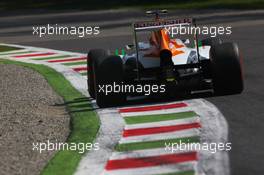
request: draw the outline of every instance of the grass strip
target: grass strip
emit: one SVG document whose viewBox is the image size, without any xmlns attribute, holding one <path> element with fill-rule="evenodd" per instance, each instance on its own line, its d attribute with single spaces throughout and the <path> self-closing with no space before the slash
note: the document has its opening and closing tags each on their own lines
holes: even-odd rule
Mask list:
<svg viewBox="0 0 264 175">
<path fill-rule="evenodd" d="M 192 170 L 188 171 L 180 172 L 171 173 L 161 174 L 156 174 L 159 175 L 193 175 L 196 173 Z"/>
<path fill-rule="evenodd" d="M 147 149 L 160 148 L 164 147 L 165 150 L 165 144 L 180 143 L 181 140 L 181 143 L 196 143 L 200 142 L 199 136 L 195 136 L 193 137 L 188 137 L 182 138 L 170 139 L 160 140 L 144 142 L 137 142 L 131 143 L 119 144 L 115 147 L 116 151 L 122 152 L 127 151 L 142 150 Z"/>
<path fill-rule="evenodd" d="M 75 62 L 63 63 L 63 64 L 68 66 L 77 65 L 81 65 L 85 64 L 86 66 L 87 62 L 86 61 L 82 61 L 80 62 Z"/>
<path fill-rule="evenodd" d="M 193 117 L 198 115 L 194 112 L 192 111 L 188 111 L 186 112 L 173 113 L 167 114 L 161 114 L 149 115 L 128 117 L 124 117 L 126 123 L 128 124 L 132 124 L 147 123 L 154 122 L 165 121 L 179 119 L 188 118 Z"/>
<path fill-rule="evenodd" d="M 50 60 L 55 59 L 64 58 L 73 57 L 70 55 L 64 55 L 60 56 L 55 56 L 40 58 L 34 58 L 31 60 Z"/>
<path fill-rule="evenodd" d="M 90 103 L 89 100 L 73 87 L 61 74 L 50 68 L 43 65 L 38 65 L 19 62 L 7 60 L 0 59 L 0 64 L 13 64 L 30 68 L 38 72 L 43 75 L 50 85 L 56 92 L 59 96 L 63 97 L 65 103 L 60 105 L 66 106 L 67 110 L 71 117 L 71 123 L 70 127 L 71 131 L 69 136 L 67 140 L 68 143 L 93 143 L 94 140 L 99 129 L 99 120 Z M 62 150 L 57 152 L 54 156 L 48 163 L 41 173 L 41 175 L 73 175 L 82 156 L 83 155 L 75 151 Z"/>
<path fill-rule="evenodd" d="M 0 56 L 7 56 L 15 54 L 24 54 L 33 53 L 33 51 L 18 51 L 20 52 L 7 53 L 3 53 L 1 54 L 0 52 Z"/>
<path fill-rule="evenodd" d="M 12 55 L 15 54 L 25 54 L 34 52 L 35 51 L 30 51 L 18 50 L 15 52 L 11 52 L 11 53 L 9 52 L 14 50 L 10 50 L 8 51 L 1 51 L 0 50 L 0 56 L 8 56 L 12 54 Z M 1 53 L 1 52 L 5 52 L 3 53 Z M 9 53 L 6 53 L 7 52 Z"/>
</svg>

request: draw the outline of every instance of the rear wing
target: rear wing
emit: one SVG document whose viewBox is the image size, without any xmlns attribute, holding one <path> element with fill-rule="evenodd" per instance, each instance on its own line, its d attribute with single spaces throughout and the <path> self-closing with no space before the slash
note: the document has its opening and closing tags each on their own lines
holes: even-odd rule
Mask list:
<svg viewBox="0 0 264 175">
<path fill-rule="evenodd" d="M 151 30 L 158 29 L 162 28 L 171 27 L 182 25 L 190 25 L 195 23 L 195 20 L 192 18 L 183 18 L 183 19 L 165 20 L 151 21 L 147 21 L 137 22 L 133 23 L 133 25 L 134 31 L 138 31 Z"/>
<path fill-rule="evenodd" d="M 194 25 L 196 28 L 196 23 L 195 19 L 191 18 L 187 18 L 168 20 L 162 20 L 158 18 L 158 12 L 149 12 L 150 15 L 155 14 L 156 16 L 156 20 L 154 21 L 148 21 L 136 22 L 132 24 L 134 36 L 134 43 L 136 50 L 136 61 L 137 79 L 140 80 L 139 65 L 139 49 L 137 35 L 136 33 L 142 31 L 149 31 L 153 30 L 158 29 L 173 27 L 184 25 Z M 198 61 L 199 59 L 200 61 L 199 56 L 198 44 L 197 47 Z M 198 39 L 198 37 L 196 33 L 195 35 L 195 39 L 197 43 Z"/>
</svg>

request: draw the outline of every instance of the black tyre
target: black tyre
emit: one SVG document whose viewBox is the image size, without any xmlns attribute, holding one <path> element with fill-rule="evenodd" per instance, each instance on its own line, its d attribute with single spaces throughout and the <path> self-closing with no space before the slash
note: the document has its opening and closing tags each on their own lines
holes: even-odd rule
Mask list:
<svg viewBox="0 0 264 175">
<path fill-rule="evenodd" d="M 105 57 L 98 57 L 94 59 L 93 60 L 94 81 L 95 85 L 95 94 L 97 105 L 100 107 L 108 107 L 122 105 L 126 100 L 126 95 L 117 89 L 114 92 L 114 84 L 119 87 L 122 85 L 123 81 L 123 73 L 124 75 L 123 67 L 123 63 L 120 57 L 118 56 L 107 56 Z M 107 94 L 106 92 L 107 88 L 109 92 Z"/>
<path fill-rule="evenodd" d="M 211 38 L 208 38 L 201 40 L 202 45 L 205 46 L 211 46 L 215 45 L 223 43 L 221 42 L 223 41 L 219 38 L 215 37 L 214 38 L 210 37 Z"/>
<path fill-rule="evenodd" d="M 242 62 L 241 57 L 237 44 L 233 43 L 222 43 L 224 44 L 213 45 L 211 49 L 210 50 L 210 55 L 212 72 L 212 76 L 213 88 L 216 95 L 224 95 L 237 94 L 242 92 L 243 90 L 243 79 L 241 63 Z"/>
<path fill-rule="evenodd" d="M 92 49 L 94 50 L 90 50 L 87 57 L 87 64 L 88 72 L 87 74 L 88 78 L 87 76 L 88 91 L 90 95 L 90 97 L 95 98 L 95 91 L 94 76 L 93 65 L 92 67 L 93 63 L 93 60 L 96 59 L 100 59 L 105 57 L 109 54 L 108 53 L 106 50 L 100 49 Z"/>
</svg>

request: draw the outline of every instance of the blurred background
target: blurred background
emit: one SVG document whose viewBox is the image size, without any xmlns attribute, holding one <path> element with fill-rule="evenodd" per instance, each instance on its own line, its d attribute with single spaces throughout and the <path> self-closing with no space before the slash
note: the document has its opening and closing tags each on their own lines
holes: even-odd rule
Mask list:
<svg viewBox="0 0 264 175">
<path fill-rule="evenodd" d="M 112 50 L 123 49 L 125 45 L 133 42 L 131 22 L 149 20 L 150 18 L 145 15 L 145 9 L 168 9 L 168 14 L 164 17 L 169 18 L 193 17 L 197 19 L 198 26 L 232 26 L 232 35 L 221 36 L 223 40 L 230 41 L 235 41 L 239 46 L 244 58 L 245 81 L 246 87 L 243 94 L 235 96 L 229 96 L 205 98 L 219 108 L 224 115 L 229 125 L 229 138 L 232 143 L 232 150 L 229 155 L 232 175 L 240 175 L 263 174 L 264 170 L 264 151 L 263 147 L 264 143 L 263 137 L 264 129 L 263 125 L 264 113 L 263 107 L 264 91 L 264 76 L 263 69 L 264 65 L 263 54 L 264 47 L 263 43 L 264 37 L 263 33 L 264 23 L 264 0 L 131 0 L 127 1 L 121 0 L 10 0 L 0 0 L 0 43 L 16 44 L 77 52 L 86 53 L 92 48 L 100 48 Z M 50 35 L 41 38 L 33 34 L 33 27 L 48 26 L 46 24 L 64 26 L 100 26 L 100 35 L 93 35 L 81 38 L 76 36 L 64 35 Z M 27 164 L 24 165 L 28 168 Z"/>
<path fill-rule="evenodd" d="M 219 8 L 252 9 L 259 9 L 264 7 L 264 0 L 150 0 L 131 0 L 127 1 L 119 0 L 107 0 L 109 1 L 101 0 L 66 0 L 62 1 L 58 0 L 11 0 L 13 1 L 7 0 L 1 0 L 0 5 L 0 11 L 7 10 L 40 9 L 60 10 L 71 9 L 93 10 L 102 9 L 115 9 L 127 7 L 128 8 L 155 8 L 159 7 L 160 8 L 177 9 L 210 8 Z"/>
</svg>

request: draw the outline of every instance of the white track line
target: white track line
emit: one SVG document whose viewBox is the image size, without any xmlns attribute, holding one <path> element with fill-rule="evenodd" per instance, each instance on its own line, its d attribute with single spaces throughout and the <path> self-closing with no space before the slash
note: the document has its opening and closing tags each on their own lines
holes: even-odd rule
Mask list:
<svg viewBox="0 0 264 175">
<path fill-rule="evenodd" d="M 133 158 L 147 157 L 152 156 L 156 156 L 172 154 L 185 153 L 191 151 L 189 150 L 184 150 L 176 149 L 172 151 L 167 149 L 164 147 L 165 148 L 149 149 L 139 150 L 123 152 L 113 152 L 112 157 L 111 155 L 110 160 L 122 159 Z"/>
<path fill-rule="evenodd" d="M 121 144 L 131 143 L 140 142 L 144 142 L 153 141 L 162 140 L 178 138 L 190 137 L 195 136 L 199 136 L 200 132 L 200 130 L 196 128 L 192 129 L 187 129 L 179 131 L 169 132 L 156 134 L 152 134 L 137 136 L 126 137 L 122 137 L 120 141 L 118 142 Z"/>
<path fill-rule="evenodd" d="M 75 68 L 86 67 L 87 67 L 87 64 L 83 64 L 79 65 L 64 65 L 66 66 L 73 69 Z M 86 72 L 87 72 L 87 70 L 83 71 Z M 80 70 L 79 72 L 81 72 Z"/>
<path fill-rule="evenodd" d="M 149 128 L 153 127 L 170 126 L 175 125 L 188 124 L 198 122 L 199 124 L 200 120 L 199 117 L 195 116 L 195 117 L 186 118 L 182 119 L 177 119 L 164 121 L 154 122 L 145 123 L 135 124 L 126 125 L 125 128 L 126 130 L 131 129 Z"/>
<path fill-rule="evenodd" d="M 186 101 L 186 102 L 200 117 L 202 127 L 200 136 L 201 138 L 201 142 L 206 143 L 224 143 L 228 142 L 228 126 L 226 121 L 224 117 L 218 109 L 211 103 L 203 99 L 194 99 Z M 218 152 L 214 154 L 206 151 L 199 152 L 200 161 L 198 166 L 198 170 L 199 174 L 222 175 L 230 175 L 229 168 L 229 161 L 228 152 Z"/>
<path fill-rule="evenodd" d="M 190 171 L 194 170 L 194 172 L 197 168 L 197 162 L 195 161 L 189 161 L 191 162 L 186 162 L 182 163 L 167 165 L 159 166 L 140 168 L 127 169 L 108 171 L 104 171 L 103 175 L 148 175 L 159 174 L 174 173 L 186 171 Z"/>
</svg>

